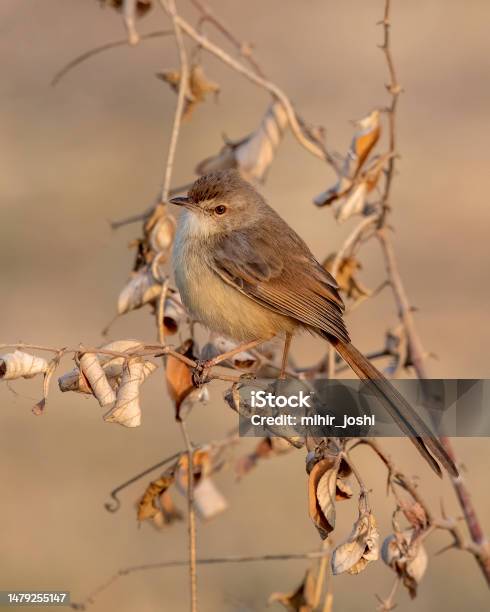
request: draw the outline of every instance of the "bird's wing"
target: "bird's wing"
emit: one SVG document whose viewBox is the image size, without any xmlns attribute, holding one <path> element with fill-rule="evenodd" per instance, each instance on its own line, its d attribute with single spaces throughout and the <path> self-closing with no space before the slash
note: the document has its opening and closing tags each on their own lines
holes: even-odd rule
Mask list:
<svg viewBox="0 0 490 612">
<path fill-rule="evenodd" d="M 349 337 L 342 318 L 343 303 L 338 293 L 338 286 L 334 279 L 315 259 L 305 244 L 285 223 L 280 236 L 272 235 L 265 227 L 259 228 L 235 230 L 219 240 L 215 248 L 211 262 L 212 269 L 224 280 L 246 295 L 273 311 L 290 317 L 311 328 L 328 333 L 341 340 L 348 341 Z"/>
</svg>

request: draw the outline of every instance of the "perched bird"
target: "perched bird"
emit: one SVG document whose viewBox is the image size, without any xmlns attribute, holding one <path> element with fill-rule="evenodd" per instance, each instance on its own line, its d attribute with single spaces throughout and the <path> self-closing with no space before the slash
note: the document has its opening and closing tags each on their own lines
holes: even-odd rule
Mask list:
<svg viewBox="0 0 490 612">
<path fill-rule="evenodd" d="M 242 343 L 237 349 L 208 362 L 209 368 L 237 352 L 251 348 L 279 334 L 286 335 L 281 372 L 284 376 L 291 336 L 297 331 L 305 328 L 327 340 L 359 377 L 369 382 L 377 397 L 435 471 L 441 476 L 440 462 L 453 476 L 458 474 L 453 462 L 438 440 L 404 398 L 378 370 L 351 343 L 343 317 L 344 306 L 335 280 L 317 261 L 305 243 L 287 223 L 270 207 L 256 189 L 233 170 L 212 173 L 199 178 L 185 196 L 172 198 L 170 202 L 186 208 L 179 220 L 174 244 L 173 261 L 176 282 L 183 302 L 193 318 L 212 330 Z"/>
</svg>

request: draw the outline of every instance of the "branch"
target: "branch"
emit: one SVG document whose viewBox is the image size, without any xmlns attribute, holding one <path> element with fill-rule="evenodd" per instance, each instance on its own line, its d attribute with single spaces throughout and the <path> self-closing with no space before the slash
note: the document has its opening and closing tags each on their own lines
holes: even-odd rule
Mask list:
<svg viewBox="0 0 490 612">
<path fill-rule="evenodd" d="M 212 11 L 209 6 L 200 0 L 191 0 L 192 4 L 199 10 L 202 15 L 200 23 L 207 21 L 213 24 L 238 51 L 251 66 L 256 73 L 265 79 L 265 75 L 257 62 L 253 57 L 251 44 L 242 42 L 236 38 L 230 30 Z"/>
<path fill-rule="evenodd" d="M 338 162 L 327 151 L 321 142 L 317 139 L 314 140 L 306 137 L 291 103 L 286 94 L 276 85 L 270 81 L 250 70 L 241 63 L 233 58 L 222 49 L 202 35 L 185 20 L 180 15 L 176 15 L 175 19 L 180 28 L 191 38 L 203 48 L 214 55 L 224 63 L 237 72 L 242 75 L 255 84 L 269 91 L 274 97 L 280 101 L 283 106 L 293 133 L 300 144 L 313 155 L 327 162 L 340 174 L 340 168 Z M 160 4 L 164 5 L 164 0 L 160 0 Z"/>
<path fill-rule="evenodd" d="M 171 560 L 167 561 L 131 566 L 121 569 L 114 574 L 107 580 L 96 588 L 86 597 L 80 602 L 74 602 L 69 605 L 76 610 L 84 610 L 90 605 L 95 604 L 95 598 L 110 587 L 120 578 L 136 572 L 175 567 L 184 567 L 188 565 L 187 560 Z M 302 553 L 251 555 L 246 556 L 234 555 L 212 558 L 206 558 L 196 559 L 196 565 L 212 565 L 230 563 L 241 563 L 254 562 L 317 559 L 322 558 L 331 554 L 327 548 L 326 550 L 314 551 Z"/>
<path fill-rule="evenodd" d="M 61 68 L 54 76 L 51 82 L 51 86 L 55 87 L 71 70 L 83 63 L 87 60 L 108 50 L 115 48 L 127 46 L 131 46 L 127 38 L 110 42 L 91 49 L 76 57 Z M 167 36 L 173 34 L 173 30 L 157 30 L 141 36 L 141 40 L 147 40 L 155 38 Z"/>
</svg>

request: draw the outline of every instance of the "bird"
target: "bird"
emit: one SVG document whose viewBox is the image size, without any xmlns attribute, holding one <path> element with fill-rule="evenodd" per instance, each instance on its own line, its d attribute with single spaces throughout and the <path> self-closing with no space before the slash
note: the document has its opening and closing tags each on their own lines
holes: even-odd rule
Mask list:
<svg viewBox="0 0 490 612">
<path fill-rule="evenodd" d="M 186 194 L 171 198 L 168 202 L 185 208 L 178 221 L 173 250 L 173 266 L 175 279 L 182 301 L 192 318 L 211 330 L 240 343 L 235 349 L 207 362 L 209 368 L 237 352 L 249 349 L 280 335 L 285 338 L 280 378 L 284 377 L 291 340 L 296 332 L 306 329 L 329 342 L 358 377 L 368 383 L 378 399 L 436 473 L 442 477 L 441 464 L 453 477 L 458 475 L 457 468 L 438 439 L 405 399 L 388 380 L 352 343 L 343 316 L 344 306 L 336 280 L 316 259 L 304 241 L 265 200 L 256 188 L 235 169 L 212 172 L 198 178 Z"/>
</svg>

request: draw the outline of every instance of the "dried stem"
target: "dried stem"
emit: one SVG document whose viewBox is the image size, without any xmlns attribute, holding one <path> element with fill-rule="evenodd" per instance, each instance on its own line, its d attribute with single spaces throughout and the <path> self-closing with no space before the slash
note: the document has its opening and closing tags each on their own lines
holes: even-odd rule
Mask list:
<svg viewBox="0 0 490 612">
<path fill-rule="evenodd" d="M 196 520 L 194 504 L 194 480 L 193 457 L 193 447 L 188 434 L 186 424 L 183 419 L 180 423 L 181 429 L 188 455 L 188 472 L 187 476 L 188 480 L 187 489 L 188 513 L 188 522 L 189 568 L 190 588 L 191 602 L 191 612 L 197 612 L 198 606 L 197 594 L 196 539 Z"/>
<path fill-rule="evenodd" d="M 231 563 L 264 562 L 269 561 L 280 561 L 318 559 L 330 554 L 329 550 L 321 550 L 302 553 L 272 554 L 258 555 L 233 555 L 211 558 L 196 559 L 196 565 L 213 565 Z M 108 588 L 121 577 L 137 572 L 155 569 L 160 569 L 176 567 L 184 567 L 188 565 L 188 561 L 184 560 L 171 560 L 155 563 L 150 563 L 122 568 L 94 590 L 80 602 L 70 604 L 73 609 L 79 610 L 83 610 L 95 602 L 95 598 Z"/>
<path fill-rule="evenodd" d="M 224 23 L 224 22 L 213 13 L 209 6 L 200 0 L 191 0 L 192 4 L 199 10 L 202 16 L 200 20 L 200 23 L 207 21 L 213 24 L 238 51 L 250 65 L 257 75 L 265 78 L 265 75 L 256 60 L 254 59 L 252 51 L 252 44 L 241 42 Z"/>
<path fill-rule="evenodd" d="M 300 144 L 307 150 L 315 156 L 329 163 L 340 174 L 340 168 L 337 160 L 330 155 L 321 142 L 316 139 L 306 137 L 291 103 L 286 94 L 275 84 L 252 71 L 228 54 L 220 47 L 203 36 L 184 19 L 180 15 L 176 15 L 176 21 L 181 29 L 191 38 L 203 48 L 214 55 L 224 63 L 237 72 L 242 75 L 255 84 L 269 91 L 283 106 L 293 133 Z"/>
<path fill-rule="evenodd" d="M 180 80 L 172 132 L 168 151 L 164 181 L 161 194 L 161 201 L 166 203 L 169 193 L 175 155 L 179 134 L 184 108 L 186 91 L 189 73 L 189 67 L 184 43 L 174 0 L 160 0 L 161 4 L 167 13 L 171 17 L 178 49 L 180 68 Z"/>
<path fill-rule="evenodd" d="M 116 48 L 131 45 L 126 37 L 125 39 L 109 42 L 91 49 L 76 57 L 65 65 L 56 73 L 51 82 L 51 86 L 55 86 L 73 69 L 83 63 L 87 60 L 108 50 Z M 157 30 L 141 36 L 139 40 L 146 40 L 173 35 L 173 30 Z"/>
</svg>

